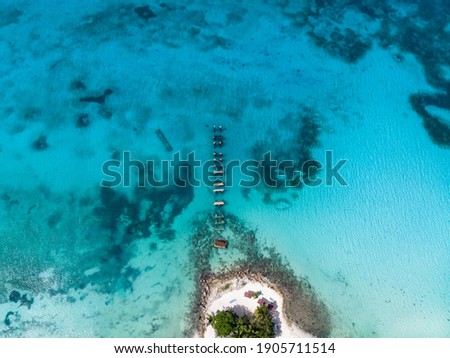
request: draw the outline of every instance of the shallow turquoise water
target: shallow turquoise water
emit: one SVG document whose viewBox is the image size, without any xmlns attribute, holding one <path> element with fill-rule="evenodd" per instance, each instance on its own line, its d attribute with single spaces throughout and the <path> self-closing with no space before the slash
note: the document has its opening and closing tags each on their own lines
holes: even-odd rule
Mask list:
<svg viewBox="0 0 450 358">
<path fill-rule="evenodd" d="M 332 313 L 334 336 L 449 337 L 449 326 L 449 167 L 448 148 L 429 133 L 409 101 L 410 94 L 445 92 L 445 74 L 437 80 L 421 56 L 395 42 L 385 47 L 380 39 L 379 17 L 362 12 L 361 1 L 343 9 L 334 26 L 359 30 L 363 40 L 371 39 L 372 46 L 354 60 L 336 47 L 313 41 L 325 31 L 321 25 L 337 14 L 330 5 L 307 21 L 296 13 L 304 8 L 267 3 L 252 5 L 210 2 L 150 4 L 155 16 L 146 20 L 137 16 L 135 3 L 69 2 L 57 6 L 41 1 L 34 3 L 5 3 L 0 30 L 1 50 L 5 59 L 0 66 L 2 162 L 0 220 L 0 316 L 11 319 L 0 324 L 0 336 L 182 336 L 194 283 L 194 263 L 189 256 L 192 219 L 211 207 L 212 193 L 205 187 L 163 190 L 117 188 L 113 191 L 100 189 L 102 163 L 128 149 L 136 159 L 170 158 L 154 132 L 160 127 L 175 149 L 185 154 L 193 150 L 200 161 L 211 158 L 211 125 L 220 123 L 226 127 L 226 158 L 245 160 L 262 151 L 286 152 L 297 161 L 299 147 L 310 151 L 313 158 L 323 162 L 326 150 L 332 150 L 335 160 L 348 159 L 341 173 L 349 184 L 273 192 L 269 204 L 261 187 L 247 192 L 235 185 L 226 192 L 227 209 L 256 231 L 260 242 L 276 247 L 298 274 L 306 276 Z M 306 113 L 313 113 L 319 127 L 316 144 L 308 146 L 306 137 L 296 137 Z M 389 10 L 389 19 L 400 18 L 418 9 L 399 3 Z M 13 289 L 34 299 L 29 308 L 9 299 Z M 231 251 L 214 255 L 213 262 L 239 257 L 230 239 Z M 80 101 L 80 98 L 100 96 L 107 89 L 113 90 L 103 103 Z M 442 47 L 447 46 L 448 31 L 441 32 Z"/>
</svg>

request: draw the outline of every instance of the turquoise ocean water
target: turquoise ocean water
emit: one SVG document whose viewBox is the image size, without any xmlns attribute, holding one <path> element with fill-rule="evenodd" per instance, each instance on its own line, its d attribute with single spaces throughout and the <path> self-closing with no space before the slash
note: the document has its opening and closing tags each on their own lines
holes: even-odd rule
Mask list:
<svg viewBox="0 0 450 358">
<path fill-rule="evenodd" d="M 191 258 L 193 219 L 212 208 L 213 195 L 207 186 L 163 189 L 129 187 L 101 188 L 103 162 L 122 158 L 123 151 L 130 151 L 134 160 L 171 159 L 154 131 L 161 128 L 174 149 L 184 155 L 193 151 L 199 160 L 211 159 L 211 125 L 224 125 L 226 159 L 246 160 L 271 150 L 284 159 L 313 159 L 325 164 L 326 151 L 332 151 L 334 163 L 341 159 L 348 160 L 340 172 L 347 183 L 284 190 L 244 189 L 236 183 L 226 191 L 226 209 L 255 231 L 260 244 L 275 247 L 299 276 L 305 276 L 331 312 L 333 337 L 450 337 L 449 147 L 450 143 L 450 7 L 443 1 L 267 1 L 255 2 L 195 1 L 148 2 L 111 1 L 1 1 L 0 11 L 0 159 L 0 337 L 183 337 L 193 291 L 195 264 Z M 212 254 L 216 265 L 240 256 L 231 239 L 229 252 Z M 325 169 L 316 175 L 324 179 Z"/>
</svg>

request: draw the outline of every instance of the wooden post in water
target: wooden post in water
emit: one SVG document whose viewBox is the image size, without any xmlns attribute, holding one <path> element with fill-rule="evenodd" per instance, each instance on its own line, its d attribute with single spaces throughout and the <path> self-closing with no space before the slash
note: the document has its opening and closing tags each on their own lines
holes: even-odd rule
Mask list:
<svg viewBox="0 0 450 358">
<path fill-rule="evenodd" d="M 170 152 L 174 149 L 173 148 L 167 139 L 162 131 L 158 128 L 155 132 L 168 152 Z"/>
</svg>

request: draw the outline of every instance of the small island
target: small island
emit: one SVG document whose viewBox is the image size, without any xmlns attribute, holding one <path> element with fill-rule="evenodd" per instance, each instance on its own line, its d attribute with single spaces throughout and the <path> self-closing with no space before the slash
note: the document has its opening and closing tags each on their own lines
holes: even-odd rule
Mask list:
<svg viewBox="0 0 450 358">
<path fill-rule="evenodd" d="M 312 337 L 312 335 L 295 326 L 285 316 L 283 310 L 283 298 L 278 289 L 264 277 L 254 275 L 246 276 L 241 274 L 235 277 L 231 275 L 213 279 L 204 284 L 206 293 L 203 298 L 203 320 L 199 335 L 208 338 L 222 337 L 235 338 L 268 338 L 281 337 L 285 338 Z"/>
<path fill-rule="evenodd" d="M 307 277 L 298 276 L 274 247 L 268 247 L 260 243 L 253 230 L 248 227 L 234 215 L 227 213 L 227 237 L 230 250 L 212 249 L 212 240 L 216 235 L 214 224 L 217 218 L 202 213 L 193 223 L 194 227 L 192 234 L 192 262 L 195 262 L 195 286 L 186 325 L 185 335 L 191 337 L 258 337 L 265 336 L 286 338 L 313 337 L 329 337 L 332 327 L 329 310 L 315 292 Z M 241 254 L 240 258 L 230 260 L 227 254 L 231 250 L 238 250 Z M 262 321 L 266 322 L 266 316 L 270 317 L 270 325 L 261 324 Z M 225 320 L 230 326 L 223 331 Z"/>
</svg>

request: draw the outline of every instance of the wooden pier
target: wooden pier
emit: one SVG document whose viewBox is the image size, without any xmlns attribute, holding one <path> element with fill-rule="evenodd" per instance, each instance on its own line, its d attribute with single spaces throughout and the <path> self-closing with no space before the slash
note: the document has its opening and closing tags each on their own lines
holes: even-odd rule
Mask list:
<svg viewBox="0 0 450 358">
<path fill-rule="evenodd" d="M 217 178 L 213 184 L 214 189 L 213 190 L 214 195 L 223 194 L 225 191 L 224 187 L 225 185 L 223 178 L 225 170 L 223 162 L 223 153 L 214 151 L 213 154 L 214 167 L 213 174 Z M 215 213 L 214 218 L 214 231 L 219 232 L 225 231 L 225 215 L 220 211 Z M 220 134 L 214 134 L 212 138 L 213 140 L 213 148 L 224 146 L 224 136 Z M 223 237 L 219 237 L 214 240 L 214 248 L 225 249 L 228 247 L 228 241 L 222 238 Z M 216 207 L 220 207 L 225 205 L 225 201 L 216 199 L 212 204 Z M 220 126 L 214 126 L 212 131 L 217 132 L 215 131 L 222 132 L 224 127 Z"/>
</svg>

